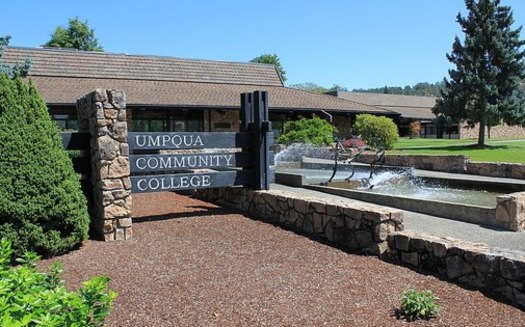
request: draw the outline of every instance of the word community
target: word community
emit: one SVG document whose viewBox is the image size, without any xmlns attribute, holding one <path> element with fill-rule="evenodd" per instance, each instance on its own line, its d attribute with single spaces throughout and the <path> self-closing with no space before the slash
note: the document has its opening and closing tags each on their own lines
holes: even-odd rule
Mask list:
<svg viewBox="0 0 525 327">
<path fill-rule="evenodd" d="M 151 169 L 154 170 L 167 170 L 171 169 L 188 168 L 220 167 L 230 167 L 234 165 L 233 159 L 234 155 L 232 154 L 208 154 L 204 155 L 200 154 L 201 155 L 181 155 L 165 156 L 143 157 L 136 158 L 136 167 L 141 170 Z"/>
<path fill-rule="evenodd" d="M 165 177 L 143 178 L 138 179 L 136 184 L 138 191 L 148 191 L 171 190 L 194 188 L 203 188 L 211 186 L 211 175 L 202 174 L 200 175 L 170 176 Z"/>
</svg>

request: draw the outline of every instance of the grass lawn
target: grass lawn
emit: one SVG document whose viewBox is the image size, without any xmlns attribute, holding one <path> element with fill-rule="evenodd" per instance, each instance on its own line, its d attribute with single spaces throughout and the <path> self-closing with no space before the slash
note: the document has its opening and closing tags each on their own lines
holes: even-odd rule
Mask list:
<svg viewBox="0 0 525 327">
<path fill-rule="evenodd" d="M 485 149 L 476 148 L 477 140 L 471 139 L 464 140 L 434 139 L 412 139 L 402 138 L 389 153 L 394 154 L 427 155 L 463 155 L 467 156 L 473 161 L 498 162 L 525 163 L 525 140 L 487 140 Z"/>
</svg>

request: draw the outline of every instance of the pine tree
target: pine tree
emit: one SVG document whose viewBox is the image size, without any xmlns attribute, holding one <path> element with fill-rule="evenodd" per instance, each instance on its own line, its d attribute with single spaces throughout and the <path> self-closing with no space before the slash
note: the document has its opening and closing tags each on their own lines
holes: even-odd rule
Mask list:
<svg viewBox="0 0 525 327">
<path fill-rule="evenodd" d="M 89 224 L 86 200 L 81 190 L 78 177 L 67 154 L 62 148 L 62 144 L 56 127 L 49 116 L 45 103 L 34 86 L 26 83 L 20 78 L 11 79 L 7 74 L 0 72 L 0 239 L 5 238 L 12 242 L 17 257 L 29 249 L 47 256 L 59 254 L 78 246 L 87 236 Z"/>
<path fill-rule="evenodd" d="M 479 122 L 478 147 L 485 147 L 485 128 L 503 123 L 515 125 L 525 126 L 525 99 L 519 95 L 519 85 L 525 77 L 525 64 L 523 60 L 525 52 L 520 49 L 525 43 L 520 38 L 521 27 L 512 30 L 513 18 L 511 8 L 507 6 L 500 6 L 500 0 L 464 0 L 469 13 L 466 18 L 458 14 L 457 21 L 465 34 L 463 43 L 456 36 L 452 49 L 452 53 L 447 55 L 447 59 L 455 65 L 455 69 L 449 69 L 450 80 L 444 79 L 444 88 L 433 112 L 439 115 L 444 115 L 456 120 L 464 120 L 472 127 Z"/>
</svg>

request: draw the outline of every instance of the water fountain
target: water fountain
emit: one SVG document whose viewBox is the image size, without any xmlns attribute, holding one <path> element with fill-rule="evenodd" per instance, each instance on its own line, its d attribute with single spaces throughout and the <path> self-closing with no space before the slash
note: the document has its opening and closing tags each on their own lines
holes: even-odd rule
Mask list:
<svg viewBox="0 0 525 327">
<path fill-rule="evenodd" d="M 377 167 L 372 175 L 369 165 L 352 163 L 346 166 L 344 162 L 338 162 L 338 168 L 334 170 L 334 154 L 330 155 L 326 149 L 320 151 L 309 146 L 298 145 L 293 147 L 293 157 L 286 153 L 276 155 L 276 174 L 299 174 L 303 176 L 304 187 L 351 198 L 447 218 L 462 220 L 490 225 L 496 215 L 497 197 L 503 194 L 525 190 L 525 184 L 506 184 L 491 183 L 487 181 L 476 181 L 476 178 L 462 179 L 450 173 L 446 178 L 440 178 L 421 176 L 419 171 L 408 168 L 384 167 Z M 290 165 L 288 160 L 294 160 L 294 165 Z M 301 150 L 305 148 L 309 150 L 303 154 Z"/>
</svg>

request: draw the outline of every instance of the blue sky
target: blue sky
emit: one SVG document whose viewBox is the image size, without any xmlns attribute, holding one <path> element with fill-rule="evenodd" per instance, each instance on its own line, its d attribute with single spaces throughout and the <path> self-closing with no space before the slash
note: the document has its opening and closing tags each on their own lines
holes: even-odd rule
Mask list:
<svg viewBox="0 0 525 327">
<path fill-rule="evenodd" d="M 37 47 L 47 42 L 57 25 L 67 26 L 68 19 L 77 16 L 82 20 L 87 20 L 106 52 L 155 55 L 230 61 L 247 61 L 263 53 L 275 53 L 280 57 L 290 84 L 312 82 L 329 87 L 336 84 L 352 89 L 359 88 L 412 85 L 418 82 L 436 82 L 442 80 L 450 66 L 444 55 L 450 51 L 454 36 L 462 34 L 455 19 L 458 12 L 465 13 L 464 0 L 342 0 L 338 1 L 284 0 L 251 1 L 247 0 L 217 1 L 207 0 L 138 1 L 24 0 L 2 2 L 2 18 L 0 22 L 0 35 L 11 34 L 13 46 Z M 516 26 L 525 25 L 525 0 L 502 0 L 502 4 L 512 6 Z"/>
</svg>

